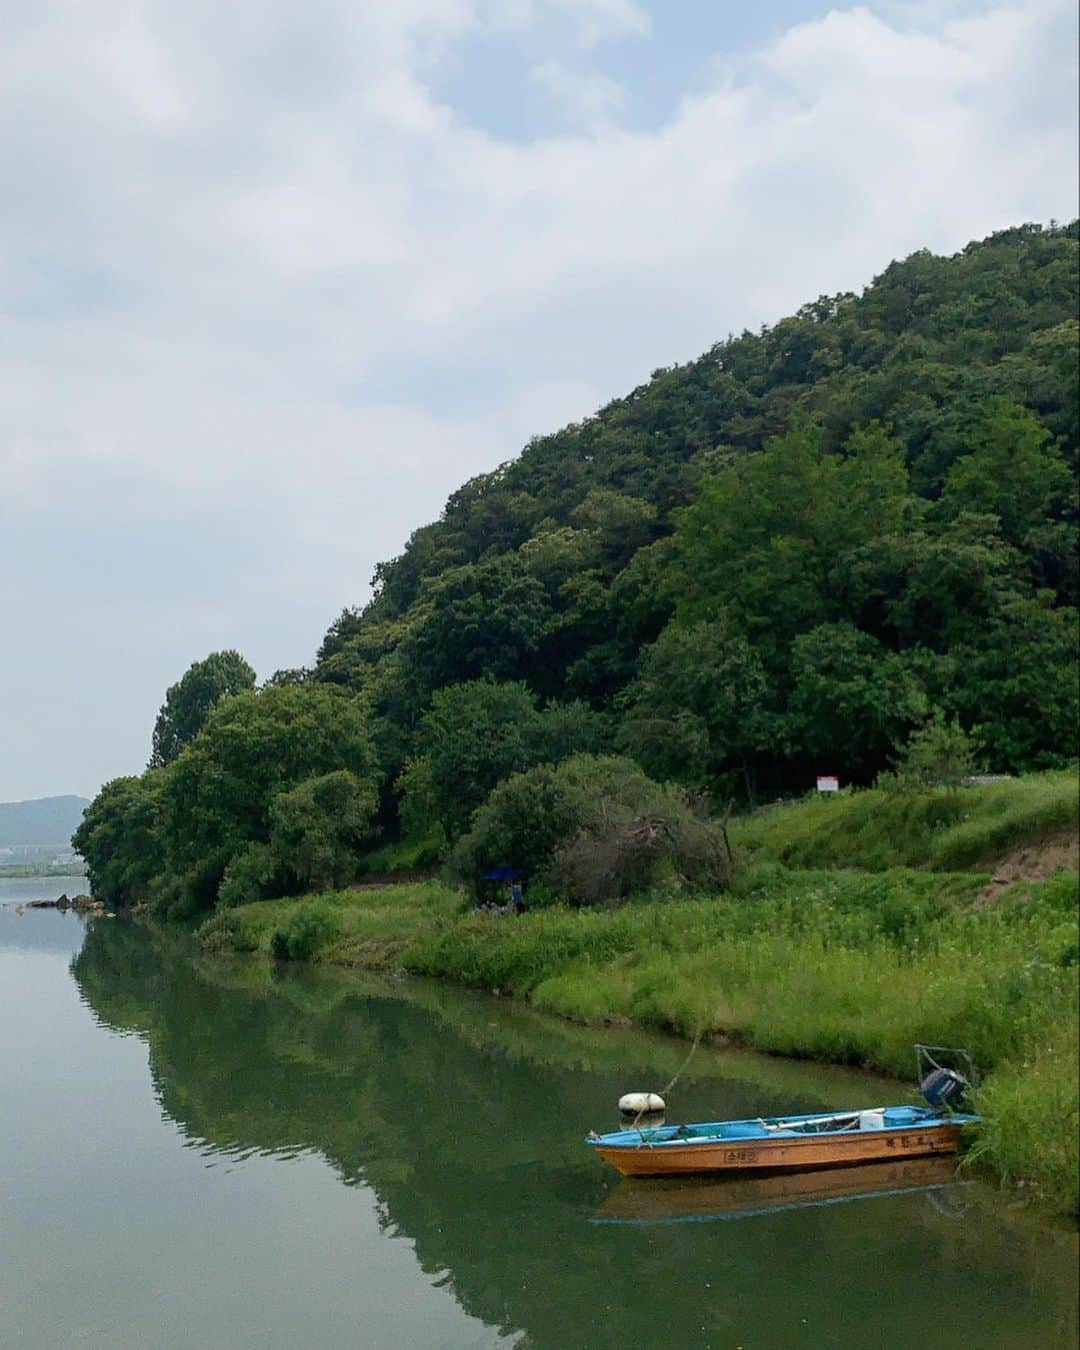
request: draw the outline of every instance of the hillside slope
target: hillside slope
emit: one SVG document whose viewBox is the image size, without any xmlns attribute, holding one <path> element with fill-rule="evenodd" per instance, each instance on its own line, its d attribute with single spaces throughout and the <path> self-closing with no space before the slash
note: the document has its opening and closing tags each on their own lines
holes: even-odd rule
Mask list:
<svg viewBox="0 0 1080 1350">
<path fill-rule="evenodd" d="M 647 728 L 623 742 L 652 771 L 713 787 L 726 778 L 762 795 L 806 782 L 820 763 L 867 783 L 931 703 L 987 728 L 981 744 L 994 769 L 1028 770 L 1057 762 L 1054 741 L 1075 744 L 1075 703 L 1055 678 L 1074 645 L 1076 496 L 1069 483 L 1077 463 L 1077 228 L 1024 226 L 1001 232 L 946 259 L 923 251 L 890 266 L 860 295 L 825 296 L 771 327 L 727 339 L 687 365 L 667 369 L 585 421 L 533 441 L 518 457 L 453 493 L 440 520 L 416 530 L 402 555 L 376 569 L 374 599 L 364 609 L 344 611 L 320 647 L 315 677 L 369 692 L 382 721 L 385 766 L 392 779 L 409 753 L 412 731 L 435 690 L 466 680 L 522 681 L 540 700 L 584 699 L 594 709 L 619 712 L 640 701 L 642 658 L 671 622 L 722 621 L 753 648 L 751 678 L 763 686 L 745 737 L 720 734 L 688 692 L 680 704 L 699 721 L 684 725 L 673 757 L 649 752 Z M 672 744 L 675 717 L 647 698 L 643 718 L 664 723 L 651 741 Z M 984 720 L 988 685 L 997 689 L 1001 721 Z M 787 563 L 769 543 L 782 535 L 798 553 Z M 1015 474 L 1011 501 L 999 490 L 1002 469 Z"/>
<path fill-rule="evenodd" d="M 1075 841 L 1080 810 L 1080 784 L 1074 769 L 952 791 L 934 789 L 902 794 L 879 790 L 823 796 L 776 805 L 732 822 L 732 839 L 754 855 L 797 867 L 844 867 L 878 871 L 900 866 L 947 872 L 968 869 L 1005 874 L 1012 881 L 1049 874 L 1057 864 L 1075 869 Z M 1040 865 L 1042 849 L 1049 848 L 1049 872 Z M 1019 856 L 1025 855 L 1027 865 L 1019 867 Z"/>
</svg>

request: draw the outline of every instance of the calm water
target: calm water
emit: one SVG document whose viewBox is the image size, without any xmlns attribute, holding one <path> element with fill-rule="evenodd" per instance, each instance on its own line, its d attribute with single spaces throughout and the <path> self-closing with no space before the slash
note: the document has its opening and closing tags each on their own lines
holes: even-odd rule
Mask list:
<svg viewBox="0 0 1080 1350">
<path fill-rule="evenodd" d="M 686 1047 L 636 1032 L 587 1032 L 494 1000 L 419 983 L 377 983 L 333 972 L 277 973 L 262 965 L 193 959 L 180 939 L 156 937 L 124 923 L 0 907 L 0 1342 L 6 1347 L 352 1347 L 426 1350 L 511 1345 L 541 1350 L 661 1345 L 669 1347 L 925 1347 L 946 1333 L 973 1347 L 1074 1346 L 1076 1337 L 1076 1236 L 1036 1225 L 981 1186 L 955 1183 L 937 1161 L 871 1173 L 736 1183 L 627 1183 L 603 1168 L 580 1143 L 588 1128 L 611 1128 L 620 1091 L 667 1082 Z M 858 1074 L 700 1050 L 673 1093 L 680 1117 L 740 1115 L 874 1103 L 897 1092 Z"/>
</svg>

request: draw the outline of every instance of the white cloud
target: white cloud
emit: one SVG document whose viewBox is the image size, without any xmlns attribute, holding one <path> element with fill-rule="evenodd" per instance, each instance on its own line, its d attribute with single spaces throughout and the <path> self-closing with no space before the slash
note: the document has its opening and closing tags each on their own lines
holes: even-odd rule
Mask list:
<svg viewBox="0 0 1080 1350">
<path fill-rule="evenodd" d="M 1071 3 L 1041 0 L 957 15 L 953 5 L 921 3 L 893 22 L 866 8 L 832 11 L 734 64 L 718 64 L 713 91 L 685 102 L 664 126 L 634 134 L 618 127 L 623 90 L 581 55 L 606 38 L 648 35 L 648 13 L 628 0 L 431 0 L 210 5 L 207 0 L 104 0 L 12 8 L 0 54 L 0 162 L 6 205 L 0 225 L 0 553 L 13 529 L 82 513 L 123 535 L 145 520 L 187 521 L 204 570 L 161 564 L 157 601 L 176 616 L 170 641 L 135 664 L 124 695 L 101 689 L 102 710 L 120 745 L 135 682 L 153 680 L 153 700 L 181 662 L 206 650 L 231 612 L 238 644 L 259 647 L 268 665 L 304 660 L 337 607 L 361 599 L 373 562 L 394 552 L 461 479 L 512 454 L 528 435 L 552 428 L 639 381 L 655 365 L 691 356 L 730 329 L 775 318 L 821 291 L 860 286 L 892 257 L 924 245 L 949 250 L 999 225 L 1071 214 L 1077 196 Z M 498 140 L 434 97 L 427 81 L 443 55 L 468 36 L 555 20 L 572 26 L 564 60 L 541 62 L 538 76 L 590 133 L 554 132 L 531 143 Z M 252 537 L 266 589 L 213 564 L 231 522 Z M 0 709 L 26 699 L 33 676 L 10 663 L 0 674 Z M 101 578 L 112 614 L 123 614 L 130 577 L 121 566 Z M 0 783 L 0 797 L 37 789 Z M 27 555 L 2 559 L 10 578 Z"/>
<path fill-rule="evenodd" d="M 533 68 L 531 75 L 533 82 L 543 90 L 560 119 L 573 126 L 581 126 L 593 132 L 605 131 L 611 127 L 615 117 L 627 104 L 627 91 L 622 85 L 606 76 L 573 70 L 559 61 L 546 61 Z"/>
</svg>

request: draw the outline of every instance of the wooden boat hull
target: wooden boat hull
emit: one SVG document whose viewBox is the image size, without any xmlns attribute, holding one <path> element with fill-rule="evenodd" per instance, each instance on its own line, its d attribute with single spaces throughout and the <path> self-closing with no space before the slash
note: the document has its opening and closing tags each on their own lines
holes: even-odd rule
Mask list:
<svg viewBox="0 0 1080 1350">
<path fill-rule="evenodd" d="M 936 1123 L 899 1128 L 835 1134 L 721 1140 L 710 1142 L 665 1143 L 655 1147 L 646 1141 L 635 1145 L 607 1146 L 600 1142 L 593 1145 L 601 1157 L 625 1176 L 653 1176 L 703 1173 L 830 1168 L 957 1152 L 962 1124 Z"/>
</svg>

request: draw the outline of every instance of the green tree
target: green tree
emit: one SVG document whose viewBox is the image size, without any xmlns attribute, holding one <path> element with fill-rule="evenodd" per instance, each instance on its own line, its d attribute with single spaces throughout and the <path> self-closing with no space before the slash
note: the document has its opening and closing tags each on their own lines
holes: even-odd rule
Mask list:
<svg viewBox="0 0 1080 1350">
<path fill-rule="evenodd" d="M 167 690 L 165 701 L 159 712 L 153 732 L 150 767 L 160 767 L 172 762 L 184 747 L 192 741 L 202 728 L 212 708 L 224 698 L 253 688 L 256 681 L 255 672 L 239 653 L 233 650 L 213 652 L 204 660 L 193 663 L 181 679 Z"/>
<path fill-rule="evenodd" d="M 715 788 L 721 775 L 734 766 L 742 778 L 751 800 L 755 792 L 754 766 L 757 753 L 767 748 L 777 718 L 770 704 L 770 686 L 760 659 L 747 639 L 731 632 L 729 625 L 717 621 L 686 626 L 670 625 L 642 655 L 640 674 L 623 695 L 624 716 L 618 734 L 619 743 L 653 778 L 673 779 L 695 788 Z"/>
<path fill-rule="evenodd" d="M 602 720 L 582 703 L 555 704 L 542 712 L 536 707 L 536 697 L 522 684 L 478 680 L 449 686 L 434 693 L 431 706 L 421 719 L 414 739 L 414 755 L 400 781 L 403 820 L 421 834 L 438 822 L 451 842 L 465 830 L 472 813 L 499 781 L 534 764 L 566 758 L 570 754 L 598 749 L 602 734 Z"/>
<path fill-rule="evenodd" d="M 161 770 L 152 770 L 139 777 L 120 777 L 105 784 L 87 809 L 72 839 L 73 846 L 86 862 L 92 893 L 114 908 L 124 909 L 149 900 L 163 864 L 163 852 L 160 828 L 161 799 L 164 776 Z"/>
<path fill-rule="evenodd" d="M 535 697 L 523 684 L 478 680 L 449 686 L 435 692 L 430 709 L 421 717 L 414 743 L 416 756 L 425 762 L 425 772 L 415 766 L 403 785 L 414 794 L 404 809 L 415 820 L 424 808 L 431 811 L 452 841 L 465 829 L 470 815 L 500 780 L 533 764 L 540 720 Z"/>
<path fill-rule="evenodd" d="M 972 736 L 990 770 L 1021 772 L 1064 766 L 1077 757 L 1080 698 L 1077 676 L 1077 658 L 1080 647 L 1080 625 L 1076 608 L 1052 606 L 1052 595 L 1044 592 L 1032 598 L 1015 597 L 1004 603 L 976 645 L 957 651 L 959 674 L 954 701 L 961 718 L 972 727 Z"/>
<path fill-rule="evenodd" d="M 424 609 L 402 643 L 407 671 L 419 690 L 428 691 L 456 683 L 477 679 L 505 682 L 529 677 L 532 685 L 537 680 L 541 650 L 553 622 L 550 602 L 542 582 L 530 574 L 514 554 L 450 570 L 431 584 L 423 597 Z"/>
<path fill-rule="evenodd" d="M 923 726 L 913 731 L 896 761 L 896 773 L 885 779 L 885 785 L 904 790 L 918 790 L 940 785 L 956 791 L 975 770 L 975 754 L 973 742 L 956 718 L 948 719 L 940 708 L 935 708 L 932 715 Z"/>
<path fill-rule="evenodd" d="M 901 446 L 876 425 L 851 434 L 844 457 L 825 452 L 822 429 L 805 421 L 783 436 L 772 438 L 760 454 L 730 462 L 705 481 L 695 503 L 677 514 L 676 559 L 670 575 L 680 622 L 734 618 L 753 640 L 770 667 L 782 662 L 784 645 L 801 631 L 843 616 L 852 555 L 871 541 L 900 529 L 905 509 L 907 486 Z"/>
<path fill-rule="evenodd" d="M 857 618 L 860 629 L 870 631 L 889 647 L 924 647 L 941 652 L 978 639 L 1003 602 L 1021 588 L 1019 554 L 1001 539 L 996 516 L 965 512 L 952 520 L 932 511 L 919 512 L 906 530 L 871 541 L 852 557 L 849 575 L 849 617 Z"/>
<path fill-rule="evenodd" d="M 212 711 L 201 732 L 167 770 L 161 813 L 169 867 L 178 879 L 181 901 L 190 908 L 213 904 L 227 865 L 250 843 L 269 843 L 273 799 L 307 779 L 345 769 L 374 791 L 376 772 L 365 701 L 335 686 L 308 682 L 267 687 L 225 700 Z"/>
<path fill-rule="evenodd" d="M 1035 415 L 1011 398 L 991 399 L 970 435 L 970 453 L 957 460 L 948 474 L 942 499 L 942 509 L 952 517 L 965 511 L 996 515 L 1004 538 L 1015 547 L 1022 547 L 1036 530 L 1043 527 L 1070 488 L 1070 475 L 1060 456 L 1050 447 L 1050 433 Z"/>
<path fill-rule="evenodd" d="M 532 762 L 559 762 L 575 754 L 600 754 L 609 742 L 609 719 L 582 700 L 577 699 L 566 702 L 551 702 L 543 709 L 534 730 L 534 741 L 532 749 Z"/>
<path fill-rule="evenodd" d="M 892 750 L 905 739 L 909 729 L 927 715 L 927 698 L 917 670 L 905 655 L 891 652 L 847 622 L 819 626 L 794 640 L 792 655 L 793 687 L 789 707 L 787 734 L 792 750 L 812 757 L 821 766 L 862 778 L 883 764 Z"/>
<path fill-rule="evenodd" d="M 367 837 L 378 798 L 373 778 L 361 778 L 346 769 L 330 773 L 309 778 L 274 798 L 270 807 L 270 849 L 277 867 L 299 890 L 316 890 L 343 885 L 355 878 L 359 856 Z"/>
</svg>

